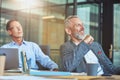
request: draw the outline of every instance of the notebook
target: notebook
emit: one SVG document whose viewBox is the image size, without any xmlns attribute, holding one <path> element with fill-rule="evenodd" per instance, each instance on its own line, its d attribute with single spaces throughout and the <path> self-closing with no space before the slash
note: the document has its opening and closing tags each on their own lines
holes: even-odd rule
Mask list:
<svg viewBox="0 0 120 80">
<path fill-rule="evenodd" d="M 72 74 L 69 72 L 57 71 L 48 71 L 36 70 L 30 70 L 29 74 L 33 76 L 70 76 Z"/>
<path fill-rule="evenodd" d="M 0 48 L 0 54 L 3 54 L 3 52 L 6 56 L 5 66 L 5 70 L 15 69 L 19 68 L 19 62 L 18 53 L 18 49 L 16 48 Z"/>
</svg>

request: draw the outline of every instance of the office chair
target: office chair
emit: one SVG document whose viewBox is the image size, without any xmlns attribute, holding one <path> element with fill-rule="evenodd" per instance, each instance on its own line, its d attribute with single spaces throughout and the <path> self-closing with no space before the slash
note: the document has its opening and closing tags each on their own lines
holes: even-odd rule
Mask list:
<svg viewBox="0 0 120 80">
<path fill-rule="evenodd" d="M 39 45 L 44 54 L 49 56 L 50 58 L 50 46 L 48 45 Z M 39 70 L 50 70 L 47 68 L 43 67 L 40 63 L 36 61 L 37 64 L 39 68 Z"/>
<path fill-rule="evenodd" d="M 43 52 L 44 53 L 46 53 L 44 54 L 50 56 L 50 46 L 48 45 L 40 45 L 40 47 Z"/>
</svg>

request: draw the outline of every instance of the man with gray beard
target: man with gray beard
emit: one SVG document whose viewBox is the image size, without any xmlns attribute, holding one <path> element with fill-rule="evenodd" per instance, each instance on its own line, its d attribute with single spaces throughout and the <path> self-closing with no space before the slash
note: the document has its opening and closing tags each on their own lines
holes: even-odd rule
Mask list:
<svg viewBox="0 0 120 80">
<path fill-rule="evenodd" d="M 76 72 L 80 73 L 82 72 L 86 72 L 86 64 L 89 63 L 97 63 L 98 65 L 97 75 L 112 74 L 120 74 L 120 67 L 115 67 L 105 54 L 100 44 L 96 42 L 94 42 L 94 38 L 90 35 L 85 35 L 84 32 L 84 27 L 82 21 L 77 16 L 73 15 L 74 16 L 68 16 L 70 17 L 66 18 L 65 23 L 65 31 L 70 38 L 70 40 L 66 42 L 62 45 L 61 45 L 60 49 L 62 64 L 65 71 Z"/>
</svg>

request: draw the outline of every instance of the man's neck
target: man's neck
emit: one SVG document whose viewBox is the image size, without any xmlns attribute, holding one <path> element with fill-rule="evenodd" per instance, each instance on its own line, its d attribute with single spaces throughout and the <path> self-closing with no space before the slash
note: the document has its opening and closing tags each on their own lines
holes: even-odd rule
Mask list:
<svg viewBox="0 0 120 80">
<path fill-rule="evenodd" d="M 19 45 L 21 45 L 23 40 L 23 38 L 12 38 L 13 40 L 13 42 L 14 40 L 16 44 L 17 43 Z"/>
<path fill-rule="evenodd" d="M 72 39 L 73 43 L 75 43 L 77 45 L 83 40 Z"/>
</svg>

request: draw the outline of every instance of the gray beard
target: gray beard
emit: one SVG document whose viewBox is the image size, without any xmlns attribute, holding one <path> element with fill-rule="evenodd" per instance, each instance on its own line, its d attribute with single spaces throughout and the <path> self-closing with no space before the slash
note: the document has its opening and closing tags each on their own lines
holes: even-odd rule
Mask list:
<svg viewBox="0 0 120 80">
<path fill-rule="evenodd" d="M 80 40 L 83 40 L 84 39 L 84 35 L 76 34 L 75 33 L 75 37 Z"/>
</svg>

